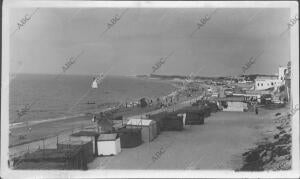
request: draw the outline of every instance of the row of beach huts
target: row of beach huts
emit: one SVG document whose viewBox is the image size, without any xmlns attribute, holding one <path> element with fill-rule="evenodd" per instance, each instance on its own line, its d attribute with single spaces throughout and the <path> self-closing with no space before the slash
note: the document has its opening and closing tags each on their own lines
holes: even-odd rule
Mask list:
<svg viewBox="0 0 300 179">
<path fill-rule="evenodd" d="M 77 169 L 86 170 L 88 163 L 93 161 L 95 157 L 108 156 L 114 156 L 120 154 L 123 148 L 132 148 L 154 140 L 164 131 L 183 131 L 187 126 L 194 125 L 203 125 L 206 117 L 210 116 L 211 112 L 217 112 L 219 109 L 217 103 L 206 101 L 196 101 L 192 106 L 188 106 L 172 112 L 165 111 L 155 114 L 149 115 L 139 118 L 128 118 L 127 122 L 116 128 L 110 130 L 99 132 L 93 128 L 82 130 L 72 134 L 69 139 L 61 142 L 57 141 L 56 148 L 47 148 L 39 149 L 33 152 L 24 154 L 22 157 L 12 159 L 10 164 L 12 168 L 19 169 L 49 169 L 68 170 Z M 117 116 L 118 120 L 123 116 Z"/>
</svg>

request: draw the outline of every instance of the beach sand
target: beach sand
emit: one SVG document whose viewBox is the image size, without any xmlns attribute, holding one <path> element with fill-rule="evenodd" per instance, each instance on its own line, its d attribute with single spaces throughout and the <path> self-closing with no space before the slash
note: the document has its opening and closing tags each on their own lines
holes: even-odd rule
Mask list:
<svg viewBox="0 0 300 179">
<path fill-rule="evenodd" d="M 259 116 L 252 112 L 222 112 L 214 113 L 209 117 L 205 119 L 205 125 L 199 125 L 188 126 L 181 132 L 164 131 L 155 139 L 150 143 L 144 143 L 136 148 L 122 149 L 121 153 L 115 156 L 109 157 L 98 157 L 93 162 L 88 165 L 89 169 L 161 169 L 197 170 L 195 169 L 206 170 L 220 169 L 229 170 L 238 170 L 243 164 L 242 154 L 246 151 L 255 146 L 256 143 L 262 139 L 264 132 L 272 123 L 271 116 L 277 111 L 261 110 Z M 152 157 L 160 150 L 164 151 L 155 161 Z"/>
<path fill-rule="evenodd" d="M 82 116 L 80 117 L 73 117 L 49 122 L 45 122 L 37 124 L 30 126 L 32 130 L 28 134 L 26 126 L 20 126 L 11 128 L 12 134 L 9 141 L 9 150 L 10 156 L 16 157 L 20 155 L 29 151 L 30 152 L 37 150 L 39 148 L 55 148 L 57 141 L 57 135 L 59 135 L 58 142 L 64 141 L 69 139 L 69 135 L 76 131 L 79 131 L 86 127 L 96 126 L 91 121 L 91 116 Z M 162 109 L 155 110 L 156 107 L 152 106 L 145 108 L 141 108 L 135 107 L 119 113 L 125 117 L 124 124 L 127 120 L 126 117 L 137 115 L 139 116 L 151 113 L 156 113 L 161 111 Z M 175 105 L 168 107 L 169 110 L 176 109 L 180 108 L 189 104 L 199 98 L 194 96 L 188 97 L 181 97 L 181 102 Z M 26 135 L 27 135 L 25 139 L 20 139 L 19 136 Z"/>
</svg>

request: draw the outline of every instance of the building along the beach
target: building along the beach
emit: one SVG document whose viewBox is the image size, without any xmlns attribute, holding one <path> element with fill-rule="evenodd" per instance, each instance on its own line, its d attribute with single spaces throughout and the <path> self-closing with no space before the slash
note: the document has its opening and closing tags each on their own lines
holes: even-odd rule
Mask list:
<svg viewBox="0 0 300 179">
<path fill-rule="evenodd" d="M 283 84 L 281 80 L 280 80 L 276 77 L 258 77 L 255 81 L 255 90 L 266 90 L 272 88 L 276 88 L 282 85 Z"/>
<path fill-rule="evenodd" d="M 278 70 L 278 76 L 260 76 L 255 79 L 255 84 L 254 89 L 258 91 L 261 90 L 265 90 L 267 89 L 274 88 L 274 90 L 281 86 L 285 84 L 285 76 L 288 70 L 288 68 L 286 67 L 279 67 Z"/>
<path fill-rule="evenodd" d="M 141 128 L 142 130 L 142 140 L 145 142 L 150 142 L 156 138 L 157 134 L 157 126 L 156 121 L 148 119 L 129 119 L 129 120 L 126 125 L 126 128 L 130 129 L 133 128 Z"/>
<path fill-rule="evenodd" d="M 121 152 L 121 144 L 119 135 L 117 133 L 113 133 L 111 134 L 101 134 L 98 139 L 97 141 L 98 149 L 98 155 L 101 156 L 105 156 L 116 155 Z"/>
</svg>

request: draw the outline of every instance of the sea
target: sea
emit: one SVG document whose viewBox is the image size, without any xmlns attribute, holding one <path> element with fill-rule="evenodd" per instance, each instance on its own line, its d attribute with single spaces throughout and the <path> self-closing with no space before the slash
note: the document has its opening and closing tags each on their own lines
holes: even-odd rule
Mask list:
<svg viewBox="0 0 300 179">
<path fill-rule="evenodd" d="M 100 111 L 117 105 L 121 103 L 136 101 L 143 97 L 147 97 L 153 99 L 170 94 L 171 92 L 175 90 L 175 86 L 168 81 L 156 79 L 150 79 L 133 77 L 117 76 L 108 76 L 103 79 L 98 87 L 94 89 L 91 85 L 93 81 L 93 76 L 81 75 L 62 75 L 58 77 L 56 75 L 34 74 L 20 74 L 11 80 L 9 90 L 9 120 L 10 124 L 15 124 L 30 120 L 50 120 L 78 116 L 90 112 Z M 24 112 L 20 115 L 20 111 Z"/>
</svg>

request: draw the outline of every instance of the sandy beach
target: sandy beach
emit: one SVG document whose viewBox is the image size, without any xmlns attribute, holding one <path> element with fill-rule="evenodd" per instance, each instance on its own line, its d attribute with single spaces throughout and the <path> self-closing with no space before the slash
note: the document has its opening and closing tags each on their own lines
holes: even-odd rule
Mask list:
<svg viewBox="0 0 300 179">
<path fill-rule="evenodd" d="M 19 156 L 24 153 L 34 151 L 45 146 L 45 148 L 55 148 L 57 141 L 61 142 L 69 139 L 69 135 L 76 131 L 82 130 L 87 127 L 95 127 L 95 124 L 91 122 L 91 116 L 81 116 L 79 117 L 74 117 L 51 121 L 50 122 L 46 121 L 35 124 L 34 123 L 30 125 L 32 131 L 30 133 L 26 132 L 28 127 L 24 126 L 19 126 L 11 128 L 12 134 L 9 141 L 10 149 L 10 155 L 15 157 Z M 140 116 L 144 116 L 146 114 L 151 114 L 160 112 L 163 110 L 170 110 L 178 109 L 187 105 L 191 104 L 191 102 L 195 101 L 202 96 L 198 94 L 197 96 L 183 97 L 180 99 L 180 103 L 162 109 L 158 109 L 154 106 L 150 106 L 146 108 L 132 108 L 120 113 L 119 114 L 124 116 L 124 124 L 127 120 L 127 117 L 131 117 L 136 115 Z M 21 139 L 18 137 L 23 135 L 26 134 L 26 139 Z M 114 125 L 117 126 L 122 124 L 119 122 Z"/>
</svg>

